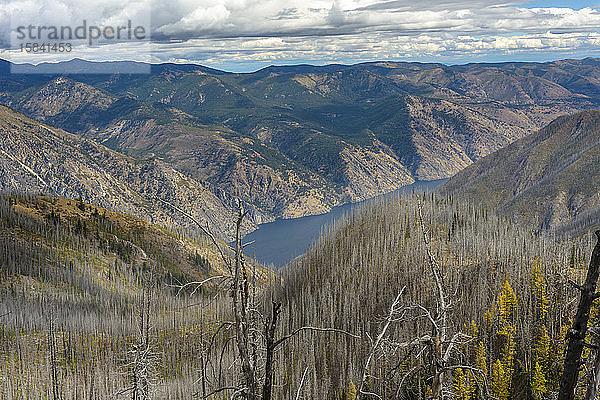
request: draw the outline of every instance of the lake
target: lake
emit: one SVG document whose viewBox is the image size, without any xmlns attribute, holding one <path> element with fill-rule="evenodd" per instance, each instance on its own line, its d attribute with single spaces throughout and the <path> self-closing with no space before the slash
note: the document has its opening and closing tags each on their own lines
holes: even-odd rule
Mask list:
<svg viewBox="0 0 600 400">
<path fill-rule="evenodd" d="M 430 192 L 448 180 L 443 178 L 442 180 L 416 182 L 410 185 L 405 186 L 393 192 L 357 203 L 352 203 L 339 206 L 324 214 L 291 219 L 284 219 L 260 225 L 258 229 L 244 237 L 244 242 L 256 241 L 246 248 L 246 253 L 253 256 L 264 265 L 271 265 L 276 268 L 281 267 L 296 257 L 307 251 L 311 243 L 316 240 L 324 229 L 331 225 L 339 218 L 353 211 L 355 208 L 370 202 L 375 202 L 388 197 L 417 192 Z"/>
</svg>

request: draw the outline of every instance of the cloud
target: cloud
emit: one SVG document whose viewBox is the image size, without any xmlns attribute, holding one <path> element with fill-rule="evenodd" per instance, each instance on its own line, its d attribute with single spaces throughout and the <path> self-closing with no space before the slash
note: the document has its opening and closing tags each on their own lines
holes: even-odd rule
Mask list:
<svg viewBox="0 0 600 400">
<path fill-rule="evenodd" d="M 192 11 L 190 15 L 184 17 L 177 21 L 157 28 L 155 31 L 166 35 L 171 35 L 180 33 L 197 32 L 207 29 L 211 30 L 223 28 L 231 14 L 231 12 L 222 4 L 218 4 L 207 7 L 199 7 Z"/>
<path fill-rule="evenodd" d="M 184 60 L 211 64 L 215 66 L 242 65 L 261 65 L 265 63 L 326 62 L 350 62 L 383 59 L 447 60 L 454 61 L 510 56 L 526 58 L 596 54 L 600 48 L 600 10 L 590 7 L 577 10 L 568 7 L 524 8 L 521 1 L 499 0 L 425 0 L 410 3 L 404 0 L 374 1 L 370 0 L 174 0 L 168 3 L 160 0 L 141 0 L 125 2 L 114 0 L 94 0 L 83 2 L 76 0 L 6 0 L 0 7 L 0 19 L 8 14 L 13 21 L 35 21 L 39 24 L 75 24 L 85 19 L 99 23 L 107 23 L 125 19 L 146 19 L 153 34 L 152 54 L 135 54 L 136 45 L 122 46 L 107 44 L 105 48 L 80 49 L 84 57 L 125 57 L 151 59 L 155 61 Z M 13 58 L 27 59 L 28 55 L 12 53 Z"/>
<path fill-rule="evenodd" d="M 227 0 L 221 0 L 217 9 L 215 4 L 201 10 L 202 17 L 209 13 L 204 10 L 211 9 L 221 23 L 217 25 L 209 21 L 191 26 L 188 21 L 197 10 L 190 10 L 185 1 L 176 0 L 172 8 L 171 21 L 156 27 L 156 31 L 183 38 L 213 37 L 284 36 L 342 35 L 363 32 L 377 32 L 393 30 L 402 33 L 422 31 L 477 32 L 484 34 L 522 30 L 531 31 L 545 31 L 549 29 L 596 29 L 600 27 L 600 12 L 590 7 L 579 10 L 567 8 L 544 8 L 530 9 L 518 6 L 502 0 L 464 0 L 455 2 L 426 0 L 410 5 L 405 1 L 372 2 L 363 0 L 353 1 L 336 0 L 329 2 L 314 0 L 301 1 L 295 0 L 270 0 L 249 2 L 242 7 Z"/>
</svg>

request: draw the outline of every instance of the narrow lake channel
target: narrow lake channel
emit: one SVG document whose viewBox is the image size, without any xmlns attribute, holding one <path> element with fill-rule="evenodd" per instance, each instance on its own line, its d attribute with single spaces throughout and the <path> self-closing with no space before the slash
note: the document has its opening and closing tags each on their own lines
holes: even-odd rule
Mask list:
<svg viewBox="0 0 600 400">
<path fill-rule="evenodd" d="M 329 213 L 292 219 L 279 220 L 260 225 L 258 229 L 245 236 L 244 242 L 256 241 L 246 248 L 246 253 L 255 257 L 260 262 L 265 265 L 271 265 L 276 268 L 281 267 L 296 257 L 306 252 L 312 242 L 316 240 L 324 229 L 333 224 L 339 218 L 366 203 L 379 201 L 388 197 L 401 195 L 406 193 L 419 192 L 430 192 L 448 180 L 443 178 L 442 180 L 416 182 L 384 195 L 358 203 L 347 204 L 333 208 Z"/>
</svg>

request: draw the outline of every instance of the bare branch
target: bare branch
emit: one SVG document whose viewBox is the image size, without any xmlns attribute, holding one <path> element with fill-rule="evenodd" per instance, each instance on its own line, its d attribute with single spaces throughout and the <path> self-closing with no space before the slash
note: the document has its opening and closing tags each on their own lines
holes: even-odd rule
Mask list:
<svg viewBox="0 0 600 400">
<path fill-rule="evenodd" d="M 422 230 L 423 239 L 425 244 L 426 251 L 429 259 L 431 268 L 435 282 L 438 294 L 438 299 L 441 310 L 441 323 L 439 327 L 440 331 L 440 338 L 442 342 L 446 340 L 446 312 L 448 308 L 445 291 L 443 285 L 441 274 L 441 269 L 435 257 L 432 252 L 428 235 L 428 233 L 425 228 L 422 210 L 422 204 L 419 202 L 419 217 Z"/>
<path fill-rule="evenodd" d="M 167 285 L 167 286 L 179 289 L 177 293 L 177 295 L 179 295 L 181 291 L 185 289 L 187 287 L 194 285 L 196 285 L 195 289 L 193 290 L 192 294 L 196 294 L 194 293 L 205 284 L 213 280 L 217 279 L 232 278 L 232 276 L 230 275 L 220 275 L 216 276 L 210 277 L 201 281 L 190 282 L 185 284 L 179 285 Z"/>
<path fill-rule="evenodd" d="M 572 280 L 571 279 L 567 279 L 567 283 L 572 286 L 576 289 L 580 291 L 582 291 L 584 290 L 583 286 L 582 286 L 578 284 Z"/>
<path fill-rule="evenodd" d="M 375 353 L 379 347 L 381 342 L 385 335 L 397 312 L 398 312 L 397 307 L 400 302 L 401 297 L 407 287 L 403 287 L 398 294 L 389 309 L 389 312 L 384 324 L 373 345 L 365 363 L 363 370 L 363 374 L 360 386 L 358 392 L 358 398 L 362 398 L 362 395 L 374 395 L 370 393 L 364 392 L 364 386 L 367 380 L 370 363 Z"/>
<path fill-rule="evenodd" d="M 208 223 L 204 226 L 194 217 L 192 215 L 178 207 L 162 199 L 158 200 L 177 211 L 187 217 L 196 224 L 203 233 L 208 236 L 212 243 L 216 248 L 220 255 L 224 263 L 231 269 L 231 263 L 230 258 L 226 256 L 219 243 L 219 242 L 214 235 L 210 230 Z"/>
<path fill-rule="evenodd" d="M 295 399 L 298 400 L 299 400 L 301 391 L 304 381 L 307 371 L 308 371 L 308 367 L 306 367 L 300 382 L 300 384 L 297 391 Z"/>
<path fill-rule="evenodd" d="M 452 351 L 457 344 L 465 344 L 472 340 L 472 336 L 466 335 L 461 332 L 457 332 L 452 338 L 449 343 L 448 347 L 447 347 L 443 357 L 443 361 L 446 363 L 448 362 L 451 355 Z M 459 340 L 462 338 L 469 339 L 465 341 L 463 341 Z"/>
<path fill-rule="evenodd" d="M 235 390 L 234 394 L 233 395 L 231 395 L 235 397 L 236 393 L 243 392 L 247 390 L 247 388 L 243 387 L 242 388 L 233 386 L 229 387 L 223 387 L 215 390 L 201 397 L 199 393 L 195 393 L 193 397 L 199 397 L 205 399 L 222 392 L 227 391 Z"/>
</svg>

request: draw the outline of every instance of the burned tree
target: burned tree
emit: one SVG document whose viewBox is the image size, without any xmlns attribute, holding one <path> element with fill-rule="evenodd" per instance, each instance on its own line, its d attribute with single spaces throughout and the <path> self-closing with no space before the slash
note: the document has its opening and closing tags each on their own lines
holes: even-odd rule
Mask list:
<svg viewBox="0 0 600 400">
<path fill-rule="evenodd" d="M 225 275 L 214 276 L 198 282 L 190 282 L 179 286 L 179 290 L 192 286 L 196 290 L 209 282 L 217 280 L 224 282 L 228 285 L 233 321 L 224 321 L 213 335 L 210 341 L 212 345 L 217 334 L 222 331 L 233 330 L 232 339 L 235 343 L 236 355 L 232 366 L 237 364 L 242 382 L 229 385 L 222 385 L 209 392 L 206 388 L 207 377 L 203 354 L 202 357 L 202 392 L 198 394 L 200 398 L 208 398 L 218 393 L 227 392 L 234 398 L 239 397 L 249 400 L 271 400 L 275 371 L 274 366 L 276 350 L 286 342 L 300 333 L 307 331 L 336 333 L 355 338 L 359 337 L 343 330 L 305 326 L 292 330 L 289 334 L 277 337 L 279 315 L 281 314 L 281 303 L 272 299 L 269 306 L 264 298 L 257 300 L 255 288 L 251 283 L 251 278 L 256 286 L 256 269 L 251 272 L 243 249 L 251 243 L 242 243 L 242 226 L 247 213 L 243 208 L 242 204 L 239 200 L 235 222 L 235 243 L 232 256 L 227 253 L 232 250 L 223 246 L 211 232 L 208 224 L 202 224 L 188 213 L 174 206 L 169 204 L 174 209 L 190 218 L 209 239 L 218 252 L 229 273 Z M 221 355 L 225 352 L 229 340 L 225 340 Z M 219 365 L 217 369 L 222 370 L 223 365 Z M 274 271 L 274 278 L 279 279 Z M 220 378 L 216 382 L 222 384 Z"/>
<path fill-rule="evenodd" d="M 568 330 L 566 338 L 567 346 L 565 357 L 563 373 L 560 382 L 558 400 L 570 400 L 574 399 L 574 393 L 578 378 L 580 368 L 582 363 L 581 358 L 585 343 L 591 306 L 594 300 L 600 297 L 600 293 L 596 293 L 596 287 L 598 278 L 600 274 L 600 231 L 595 231 L 598 241 L 593 251 L 590 262 L 585 282 L 582 286 L 570 281 L 569 281 L 574 287 L 580 291 L 580 299 L 572 327 Z"/>
<path fill-rule="evenodd" d="M 468 335 L 456 329 L 453 334 L 449 333 L 451 329 L 449 323 L 451 310 L 453 306 L 444 283 L 442 269 L 431 248 L 429 231 L 426 227 L 423 215 L 422 204 L 418 205 L 418 214 L 422 237 L 435 287 L 436 304 L 435 309 L 432 310 L 420 304 L 414 304 L 411 308 L 419 314 L 414 318 L 425 318 L 429 323 L 431 331 L 427 333 L 419 335 L 407 342 L 399 344 L 399 347 L 409 349 L 413 347 L 418 347 L 418 354 L 425 355 L 429 365 L 418 365 L 410 370 L 402 377 L 397 392 L 397 398 L 401 395 L 405 383 L 413 374 L 422 373 L 422 379 L 431 381 L 431 395 L 433 399 L 438 400 L 449 398 L 451 393 L 447 393 L 447 374 L 459 369 L 470 373 L 476 381 L 482 396 L 489 397 L 486 376 L 479 368 L 452 362 L 456 351 L 462 346 L 467 344 L 473 339 Z"/>
<path fill-rule="evenodd" d="M 406 288 L 407 287 L 403 287 L 398 294 L 390 307 L 389 312 L 384 321 L 381 330 L 373 342 L 372 340 L 372 346 L 364 365 L 362 379 L 355 399 L 362 399 L 368 396 L 377 395 L 371 392 L 364 391 L 369 379 L 373 377 L 369 370 L 371 362 L 375 357 L 379 349 L 384 347 L 387 343 L 391 347 L 399 347 L 393 343 L 388 343 L 387 332 L 391 324 L 395 322 L 402 321 L 405 311 L 400 305 L 400 300 Z"/>
</svg>

